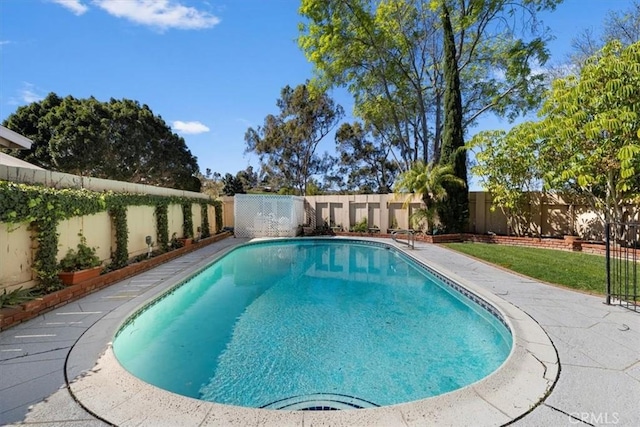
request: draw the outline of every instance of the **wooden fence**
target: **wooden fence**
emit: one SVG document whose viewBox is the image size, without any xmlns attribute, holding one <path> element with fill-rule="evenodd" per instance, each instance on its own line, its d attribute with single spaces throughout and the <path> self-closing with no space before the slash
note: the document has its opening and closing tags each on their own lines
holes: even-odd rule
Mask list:
<svg viewBox="0 0 640 427">
<path fill-rule="evenodd" d="M 421 200 L 414 197 L 406 205 L 404 199 L 393 194 L 371 195 L 329 195 L 305 197 L 305 225 L 316 228 L 326 225 L 337 230 L 341 229 L 346 231 L 365 218 L 369 228 L 378 228 L 384 232 L 389 229 L 401 229 L 416 228 L 417 224 L 412 224 L 411 217 L 416 210 L 424 207 Z M 602 241 L 604 237 L 604 227 L 597 214 L 584 203 L 576 203 L 568 198 L 553 194 L 533 193 L 528 209 L 532 223 L 525 226 L 533 236 L 560 237 L 566 235 L 577 235 L 588 241 Z M 491 234 L 502 235 L 515 234 L 509 228 L 507 218 L 499 208 L 492 209 L 492 200 L 490 194 L 485 192 L 471 192 L 469 196 L 470 208 L 469 222 L 467 232 L 478 234 Z M 224 226 L 233 227 L 233 197 L 223 197 Z M 636 207 L 630 206 L 628 217 L 636 218 Z"/>
</svg>

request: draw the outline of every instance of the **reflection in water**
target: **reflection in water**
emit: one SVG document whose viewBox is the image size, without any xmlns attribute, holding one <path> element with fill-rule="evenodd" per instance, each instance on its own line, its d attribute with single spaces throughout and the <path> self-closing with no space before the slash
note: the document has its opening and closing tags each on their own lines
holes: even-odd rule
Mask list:
<svg viewBox="0 0 640 427">
<path fill-rule="evenodd" d="M 297 240 L 254 244 L 237 248 L 133 320 L 114 340 L 114 352 L 124 367 L 145 381 L 184 395 L 218 402 L 257 407 L 295 395 L 319 393 L 335 393 L 355 396 L 383 405 L 426 397 L 458 388 L 483 377 L 499 366 L 510 350 L 510 336 L 499 322 L 445 286 L 441 286 L 431 275 L 394 250 L 352 242 L 320 240 Z"/>
</svg>

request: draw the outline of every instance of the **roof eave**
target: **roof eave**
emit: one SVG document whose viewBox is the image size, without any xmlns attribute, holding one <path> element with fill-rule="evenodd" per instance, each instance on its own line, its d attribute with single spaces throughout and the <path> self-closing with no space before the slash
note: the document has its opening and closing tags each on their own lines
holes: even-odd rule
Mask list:
<svg viewBox="0 0 640 427">
<path fill-rule="evenodd" d="M 0 146 L 4 148 L 23 149 L 30 149 L 33 142 L 28 138 L 3 126 L 0 125 Z"/>
</svg>

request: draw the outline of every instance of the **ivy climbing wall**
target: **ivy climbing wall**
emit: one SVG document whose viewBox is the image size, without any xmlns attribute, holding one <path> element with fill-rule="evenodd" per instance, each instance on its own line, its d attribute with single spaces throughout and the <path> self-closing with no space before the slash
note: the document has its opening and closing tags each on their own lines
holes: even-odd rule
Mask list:
<svg viewBox="0 0 640 427">
<path fill-rule="evenodd" d="M 216 234 L 222 227 L 222 214 L 221 203 L 202 193 L 72 175 L 42 170 L 36 170 L 0 165 L 0 293 L 20 288 L 27 289 L 37 286 L 47 290 L 60 285 L 57 276 L 60 260 L 70 248 L 75 248 L 82 234 L 90 247 L 94 247 L 104 266 L 115 269 L 125 266 L 129 259 L 147 251 L 146 237 L 150 236 L 154 243 L 153 249 L 168 250 L 167 244 L 174 232 L 178 238 L 190 228 L 192 237 Z"/>
<path fill-rule="evenodd" d="M 33 259 L 37 245 L 34 239 L 36 230 L 31 230 L 27 223 L 11 224 L 0 222 L 0 293 L 5 289 L 9 292 L 20 287 L 27 289 L 36 285 L 35 274 L 32 270 Z M 96 249 L 96 253 L 105 266 L 110 263 L 112 254 L 116 247 L 116 235 L 110 215 L 105 211 L 90 215 L 77 216 L 59 221 L 56 230 L 58 237 L 57 261 L 63 258 L 69 248 L 75 248 L 80 241 L 80 232 L 86 240 L 87 245 Z M 128 250 L 130 258 L 147 252 L 146 236 L 151 236 L 154 243 L 153 249 L 159 249 L 156 223 L 153 206 L 131 206 L 127 208 Z M 167 214 L 169 237 L 174 233 L 179 237 L 183 237 L 183 214 L 180 204 L 168 205 Z M 198 237 L 198 228 L 202 229 L 201 204 L 193 203 L 191 207 L 194 237 Z M 208 217 L 211 234 L 216 234 L 215 210 L 212 205 Z"/>
</svg>

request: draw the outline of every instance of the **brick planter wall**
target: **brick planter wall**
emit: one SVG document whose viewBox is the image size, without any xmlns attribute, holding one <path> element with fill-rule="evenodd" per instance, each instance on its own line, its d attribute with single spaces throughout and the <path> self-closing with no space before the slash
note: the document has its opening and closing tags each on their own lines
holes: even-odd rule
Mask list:
<svg viewBox="0 0 640 427">
<path fill-rule="evenodd" d="M 539 238 L 507 236 L 481 235 L 469 234 L 463 234 L 464 241 L 501 244 L 516 246 L 524 246 L 551 249 L 569 251 L 580 251 L 586 253 L 600 255 L 605 255 L 605 247 L 604 243 L 597 243 L 585 242 L 579 239 Z"/>
<path fill-rule="evenodd" d="M 0 309 L 0 331 L 35 317 L 45 312 L 59 307 L 112 284 L 148 270 L 168 261 L 233 235 L 229 232 L 224 232 L 196 242 L 190 245 L 168 252 L 146 260 L 129 265 L 121 269 L 115 270 L 75 285 L 68 286 L 60 290 L 21 304 L 15 307 Z"/>
<path fill-rule="evenodd" d="M 481 243 L 501 244 L 505 245 L 533 247 L 569 251 L 581 251 L 587 253 L 601 255 L 605 255 L 605 245 L 597 243 L 586 243 L 579 239 L 571 238 L 552 238 L 548 237 L 544 238 L 524 237 L 463 233 L 461 234 L 427 235 L 419 234 L 415 236 L 416 241 L 438 244 L 445 243 L 451 243 L 469 241 Z M 373 237 L 391 238 L 391 234 L 381 233 L 366 233 L 336 232 L 335 234 L 341 236 L 350 236 Z M 399 235 L 398 239 L 406 240 L 406 235 Z"/>
<path fill-rule="evenodd" d="M 464 234 L 464 241 L 468 241 L 484 243 L 490 243 L 517 246 L 524 246 L 542 248 L 571 251 L 582 251 L 582 240 L 568 240 L 553 238 L 516 237 L 512 236 L 484 235 Z"/>
<path fill-rule="evenodd" d="M 594 243 L 582 243 L 582 252 L 591 254 L 602 255 L 604 256 L 606 252 L 606 248 L 604 243 L 600 244 Z"/>
</svg>

